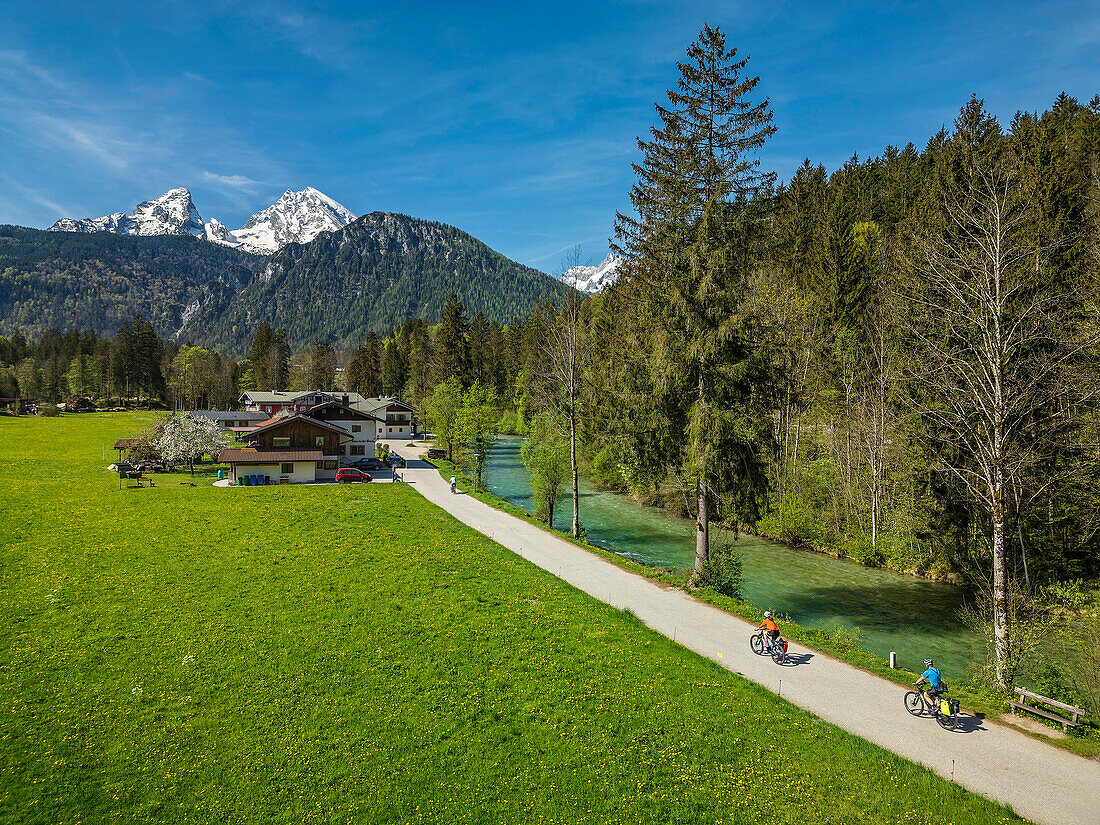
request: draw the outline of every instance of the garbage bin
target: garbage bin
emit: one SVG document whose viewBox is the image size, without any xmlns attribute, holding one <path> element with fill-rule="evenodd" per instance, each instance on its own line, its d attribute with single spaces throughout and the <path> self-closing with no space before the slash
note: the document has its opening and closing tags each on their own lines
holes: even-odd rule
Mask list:
<svg viewBox="0 0 1100 825">
<path fill-rule="evenodd" d="M 225 477 L 225 472 L 223 469 L 219 469 L 217 473 L 217 479 L 222 481 Z"/>
</svg>

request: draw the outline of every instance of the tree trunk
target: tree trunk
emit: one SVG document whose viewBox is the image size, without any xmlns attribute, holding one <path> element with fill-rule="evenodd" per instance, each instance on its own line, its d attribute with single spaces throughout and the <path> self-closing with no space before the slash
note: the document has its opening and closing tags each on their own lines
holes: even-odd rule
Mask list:
<svg viewBox="0 0 1100 825">
<path fill-rule="evenodd" d="M 993 558 L 992 563 L 993 585 L 993 623 L 995 666 L 995 684 L 1000 691 L 1008 691 L 1011 687 L 1008 666 L 1010 653 L 1008 627 L 1007 584 L 1007 575 L 1005 553 L 1005 528 L 1003 498 L 1003 484 L 998 477 L 994 491 L 994 505 L 992 513 L 992 542 Z"/>
<path fill-rule="evenodd" d="M 570 422 L 570 452 L 572 483 L 572 534 L 574 538 L 579 538 L 580 531 L 579 518 L 578 468 L 576 450 L 576 430 L 575 413 L 571 409 Z"/>
<path fill-rule="evenodd" d="M 709 557 L 709 527 L 708 492 L 705 480 L 701 477 L 697 483 L 697 496 L 698 508 L 695 565 L 693 578 L 697 580 L 703 574 L 703 566 Z"/>
</svg>

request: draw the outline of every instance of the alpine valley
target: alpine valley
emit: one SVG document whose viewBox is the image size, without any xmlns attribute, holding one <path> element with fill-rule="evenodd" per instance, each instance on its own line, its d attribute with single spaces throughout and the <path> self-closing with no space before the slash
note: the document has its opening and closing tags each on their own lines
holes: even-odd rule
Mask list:
<svg viewBox="0 0 1100 825">
<path fill-rule="evenodd" d="M 48 231 L 0 225 L 0 334 L 38 335 L 50 328 L 84 328 L 111 335 L 138 312 L 164 337 L 242 354 L 261 320 L 285 329 L 292 348 L 317 339 L 339 346 L 358 346 L 369 330 L 385 331 L 414 316 L 435 323 L 450 293 L 454 292 L 471 316 L 479 312 L 501 325 L 527 313 L 532 302 L 549 300 L 567 287 L 546 274 L 512 261 L 456 227 L 386 212 L 375 212 L 359 217 L 315 188 L 285 192 L 274 204 L 254 214 L 239 230 L 229 230 L 215 218 L 204 222 L 185 187 L 138 205 L 131 213 L 119 212 L 98 218 L 58 220 Z"/>
</svg>

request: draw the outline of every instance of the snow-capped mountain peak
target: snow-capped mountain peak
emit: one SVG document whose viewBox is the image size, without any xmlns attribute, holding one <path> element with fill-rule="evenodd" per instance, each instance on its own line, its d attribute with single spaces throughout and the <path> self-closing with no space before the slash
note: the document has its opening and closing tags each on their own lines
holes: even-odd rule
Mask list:
<svg viewBox="0 0 1100 825">
<path fill-rule="evenodd" d="M 188 188 L 173 189 L 154 199 L 142 202 L 129 215 L 119 212 L 97 218 L 78 220 L 63 218 L 49 228 L 53 231 L 98 232 L 103 231 L 131 235 L 185 235 L 204 236 L 204 223 L 193 203 Z"/>
<path fill-rule="evenodd" d="M 159 197 L 139 204 L 130 217 L 134 224 L 136 230 L 128 234 L 147 235 L 190 234 L 199 237 L 205 236 L 204 223 L 193 203 L 190 191 L 186 188 L 181 187 L 170 190 Z"/>
<path fill-rule="evenodd" d="M 212 242 L 261 254 L 272 254 L 288 242 L 307 243 L 321 232 L 339 230 L 356 219 L 354 213 L 323 193 L 311 187 L 298 191 L 286 190 L 274 204 L 253 215 L 241 230 L 229 231 L 217 218 L 205 223 L 194 206 L 189 189 L 180 187 L 138 205 L 131 214 L 119 212 L 97 218 L 80 219 L 62 218 L 50 227 L 50 231 L 83 232 L 108 232 L 131 235 L 192 235 Z"/>
<path fill-rule="evenodd" d="M 204 225 L 204 236 L 205 240 L 228 246 L 236 247 L 240 244 L 230 233 L 222 223 L 215 218 L 212 219 Z"/>
<path fill-rule="evenodd" d="M 328 196 L 311 187 L 298 191 L 286 190 L 273 205 L 253 215 L 242 228 L 231 233 L 245 250 L 267 254 L 273 253 L 288 242 L 306 243 L 321 232 L 339 230 L 357 218 L 352 212 Z"/>
<path fill-rule="evenodd" d="M 618 269 L 622 262 L 622 258 L 610 253 L 598 266 L 575 266 L 565 271 L 561 276 L 561 280 L 573 286 L 579 291 L 591 294 L 599 292 L 616 281 L 618 277 Z"/>
</svg>

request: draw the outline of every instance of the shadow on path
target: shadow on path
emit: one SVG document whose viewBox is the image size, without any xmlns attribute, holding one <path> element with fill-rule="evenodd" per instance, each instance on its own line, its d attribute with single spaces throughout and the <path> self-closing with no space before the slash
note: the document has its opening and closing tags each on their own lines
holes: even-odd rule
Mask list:
<svg viewBox="0 0 1100 825">
<path fill-rule="evenodd" d="M 809 663 L 810 660 L 814 658 L 813 653 L 798 653 L 800 654 L 789 653 L 787 656 L 785 661 L 780 664 L 786 667 L 794 667 Z"/>
</svg>

